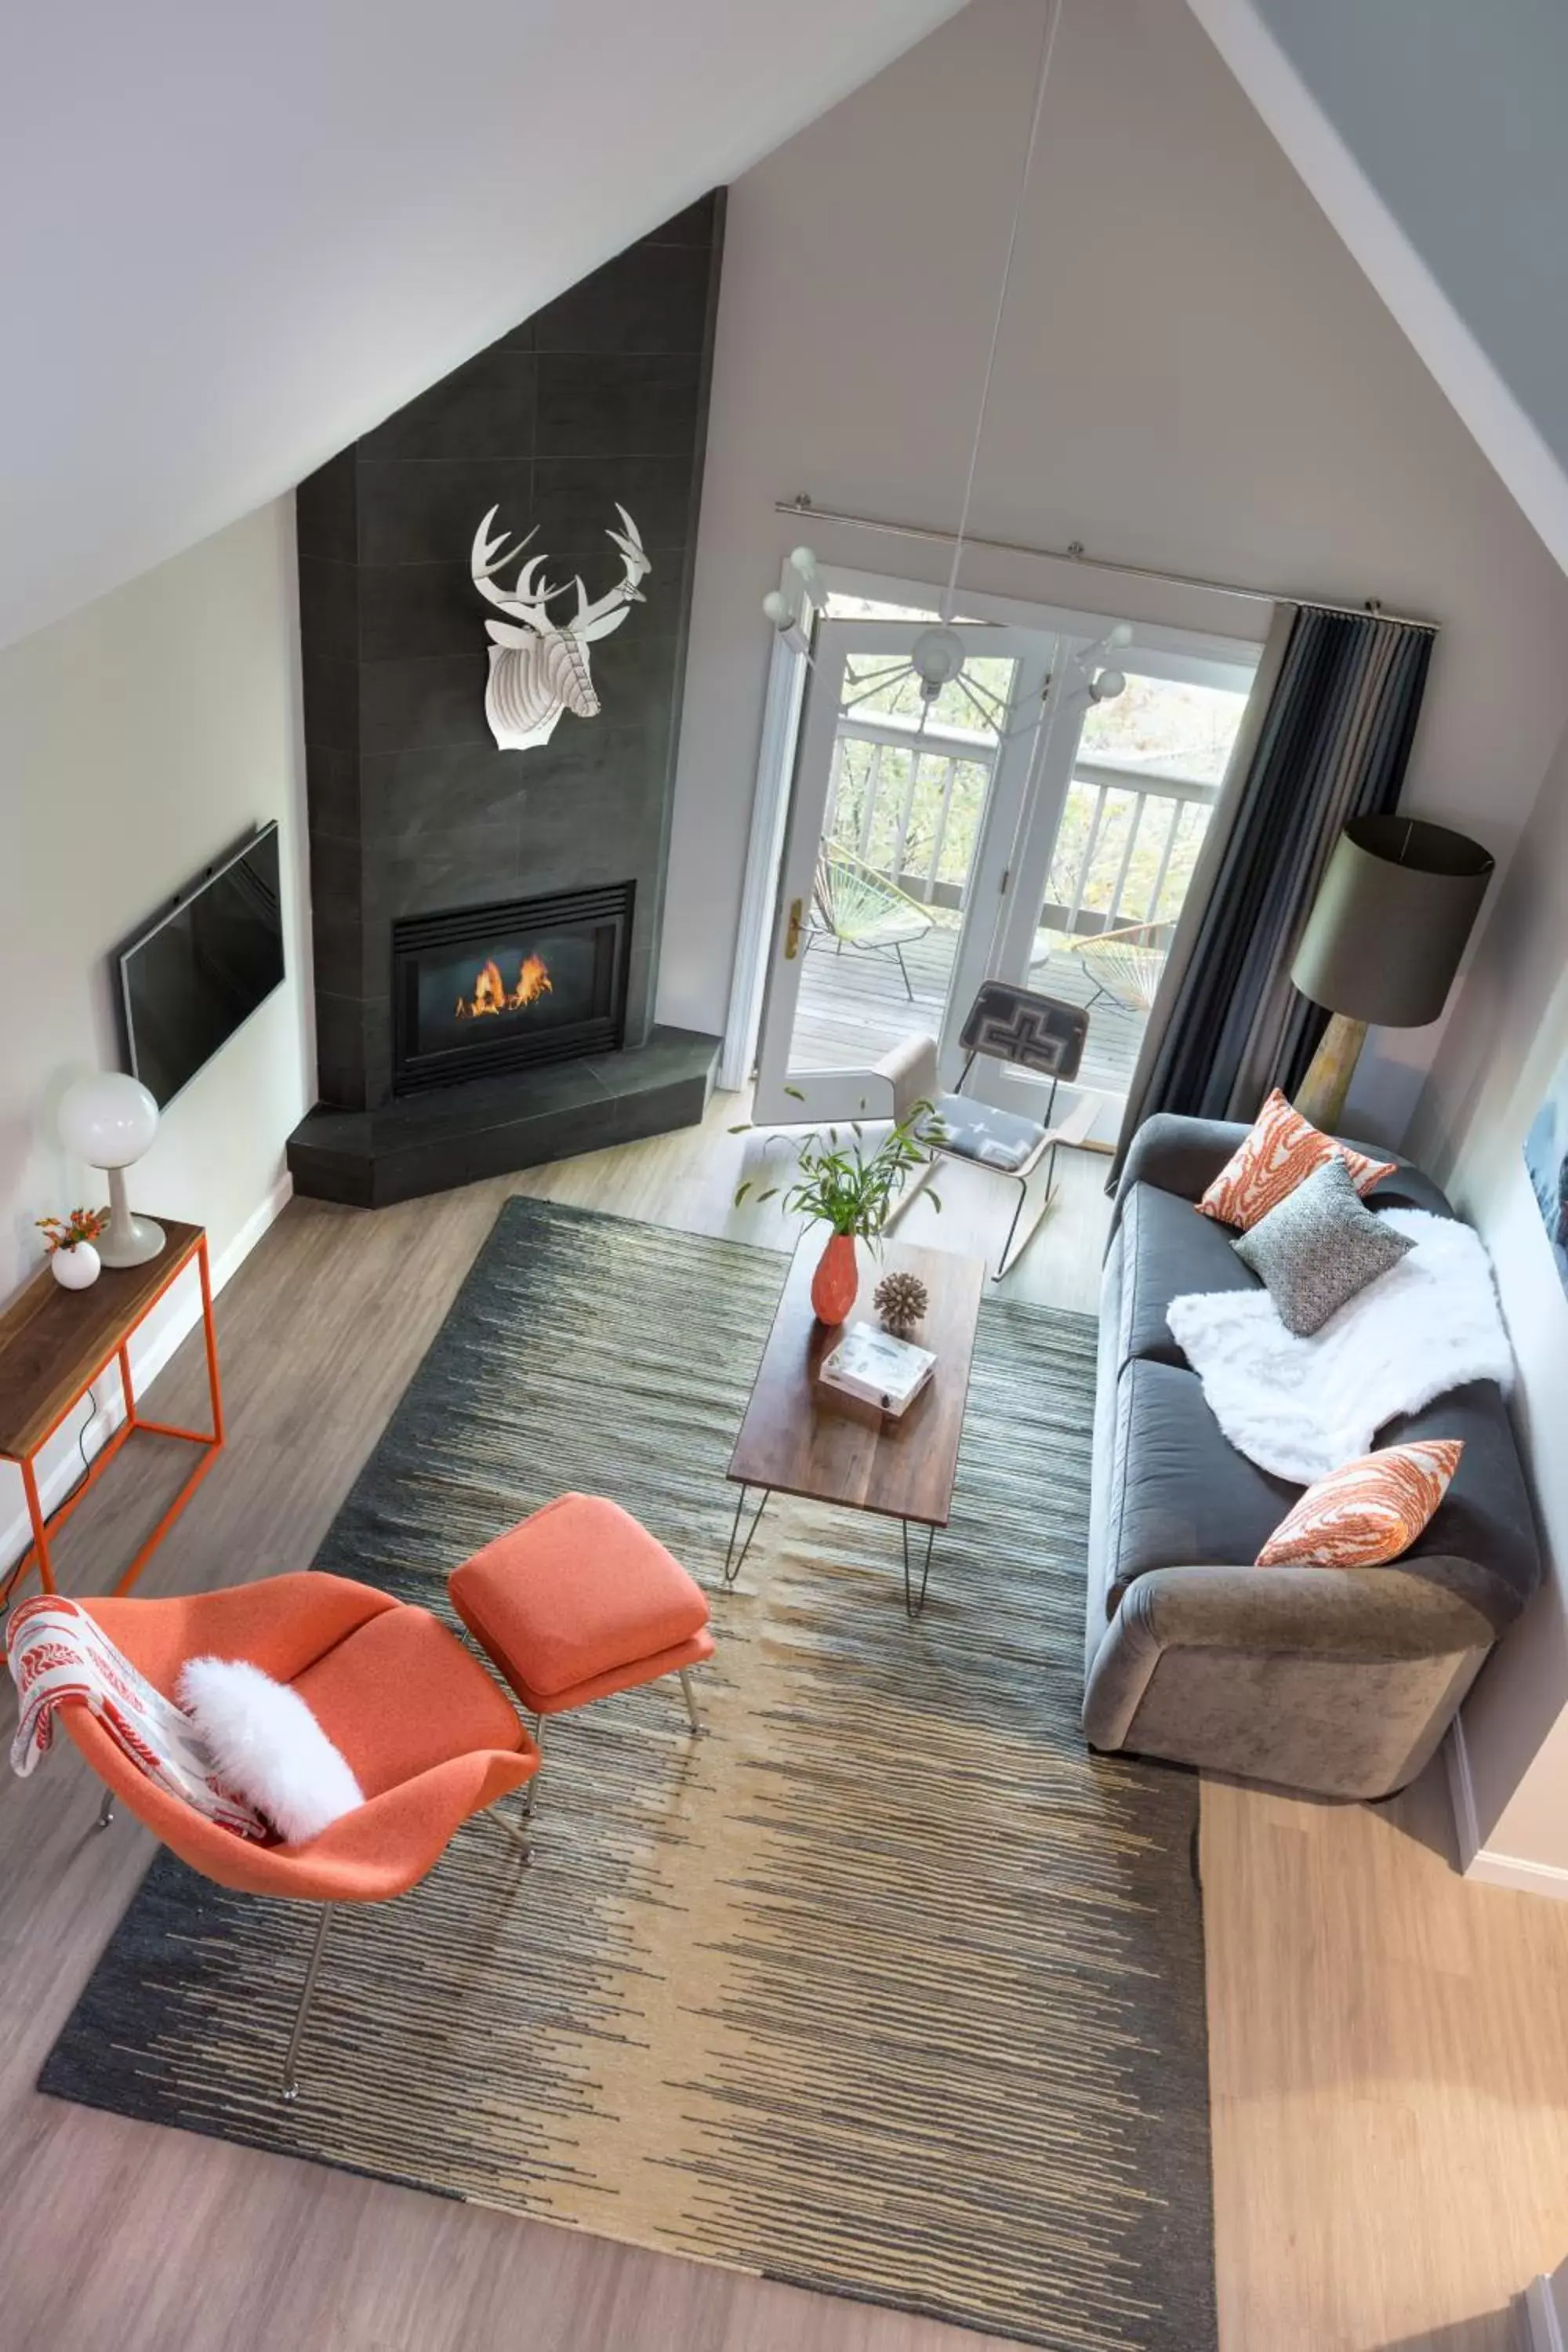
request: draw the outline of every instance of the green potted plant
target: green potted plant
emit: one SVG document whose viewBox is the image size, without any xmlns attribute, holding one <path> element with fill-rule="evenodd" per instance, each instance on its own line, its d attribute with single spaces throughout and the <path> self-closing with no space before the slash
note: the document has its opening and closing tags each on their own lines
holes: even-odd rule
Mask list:
<svg viewBox="0 0 1568 2352">
<path fill-rule="evenodd" d="M 813 1280 L 810 1297 L 818 1320 L 828 1327 L 842 1324 L 855 1304 L 859 1280 L 856 1246 L 858 1239 L 877 1245 L 910 1172 L 926 1161 L 937 1129 L 932 1104 L 918 1102 L 879 1144 L 868 1150 L 859 1122 L 852 1124 L 849 1143 L 841 1141 L 838 1129 L 828 1129 L 826 1142 L 815 1136 L 799 1146 L 795 1181 L 786 1187 L 773 1185 L 753 1194 L 759 1203 L 782 1193 L 784 1210 L 826 1224 L 830 1233 Z M 741 1183 L 733 1198 L 737 1206 L 755 1191 L 752 1179 Z M 939 1212 L 942 1204 L 935 1193 L 927 1193 Z"/>
</svg>

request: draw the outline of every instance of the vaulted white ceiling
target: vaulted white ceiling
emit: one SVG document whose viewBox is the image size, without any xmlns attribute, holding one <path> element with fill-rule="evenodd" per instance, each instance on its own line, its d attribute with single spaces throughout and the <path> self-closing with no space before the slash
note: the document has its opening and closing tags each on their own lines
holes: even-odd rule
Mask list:
<svg viewBox="0 0 1568 2352">
<path fill-rule="evenodd" d="M 951 0 L 81 0 L 69 8 L 30 1 L 8 15 L 0 54 L 0 645 L 37 628 L 279 495 L 349 440 L 710 186 L 728 181 L 956 10 Z"/>
</svg>

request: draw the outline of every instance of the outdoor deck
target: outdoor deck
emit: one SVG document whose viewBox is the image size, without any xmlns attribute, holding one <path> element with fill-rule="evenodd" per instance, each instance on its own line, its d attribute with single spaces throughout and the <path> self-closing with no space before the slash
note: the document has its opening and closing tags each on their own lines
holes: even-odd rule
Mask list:
<svg viewBox="0 0 1568 2352">
<path fill-rule="evenodd" d="M 913 1028 L 937 1033 L 942 1020 L 956 943 L 956 929 L 939 923 L 921 940 L 902 950 L 915 1002 L 909 1002 L 897 960 L 888 951 L 840 950 L 818 939 L 805 955 L 791 1057 L 791 1067 L 825 1069 L 860 1066 L 875 1061 Z M 1092 1004 L 1080 1085 L 1117 1097 L 1125 1095 L 1141 1045 L 1146 1016 L 1100 997 Z M 1058 932 L 1039 933 L 1040 958 L 1032 967 L 1031 984 L 1045 993 L 1086 1005 L 1094 989 L 1078 957 L 1060 951 Z"/>
</svg>

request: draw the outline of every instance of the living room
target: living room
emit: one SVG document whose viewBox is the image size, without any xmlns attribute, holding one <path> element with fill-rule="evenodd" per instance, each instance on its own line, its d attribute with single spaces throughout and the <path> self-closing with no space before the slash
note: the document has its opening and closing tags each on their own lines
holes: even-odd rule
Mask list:
<svg viewBox="0 0 1568 2352">
<path fill-rule="evenodd" d="M 1568 1326 L 1555 1184 L 1568 1137 L 1565 469 L 1522 329 L 1551 311 L 1555 39 L 1522 8 L 1481 56 L 1454 11 L 1423 22 L 1421 107 L 1379 146 L 1410 55 L 1384 26 L 1283 0 L 887 0 L 777 24 L 754 7 L 401 13 L 393 44 L 346 5 L 246 24 L 174 1 L 154 22 L 26 26 L 11 100 L 14 501 L 4 576 L 5 1130 L 0 1425 L 12 1676 L 68 1636 L 88 1646 L 28 1701 L 5 1789 L 7 2116 L 17 2151 L 1 2301 L 17 2342 L 76 2347 L 579 2346 L 1534 2347 L 1568 2330 L 1568 1884 L 1564 1475 L 1551 1436 Z M 185 1671 L 210 1654 L 350 1780 L 321 1828 L 287 1832 Z M 1426 1516 L 1371 1558 L 1284 1524 L 1354 1459 L 1397 1452 Z M 1316 1328 L 1267 1241 L 1321 1277 L 1304 1188 L 1369 1264 Z M 1275 1087 L 1360 1160 L 1266 1124 L 1268 1204 L 1232 1164 Z M 822 1369 L 861 1322 L 913 1400 L 898 1415 Z M 1373 1351 L 1370 1321 L 1432 1265 L 1424 1344 Z M 1279 1368 L 1332 1394 L 1312 1430 L 1258 1402 Z M 47 224 L 25 199 L 68 142 L 80 159 Z M 1473 109 L 1497 181 L 1446 169 Z"/>
</svg>

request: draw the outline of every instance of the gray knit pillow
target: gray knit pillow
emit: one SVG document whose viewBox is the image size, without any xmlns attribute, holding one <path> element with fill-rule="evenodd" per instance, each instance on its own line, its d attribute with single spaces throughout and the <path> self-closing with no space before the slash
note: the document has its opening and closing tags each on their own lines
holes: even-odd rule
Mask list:
<svg viewBox="0 0 1568 2352">
<path fill-rule="evenodd" d="M 1283 1323 L 1296 1336 L 1310 1336 L 1370 1282 L 1396 1265 L 1415 1245 L 1363 1205 L 1344 1159 L 1336 1156 L 1315 1171 L 1232 1245 L 1239 1258 L 1264 1281 Z"/>
</svg>

